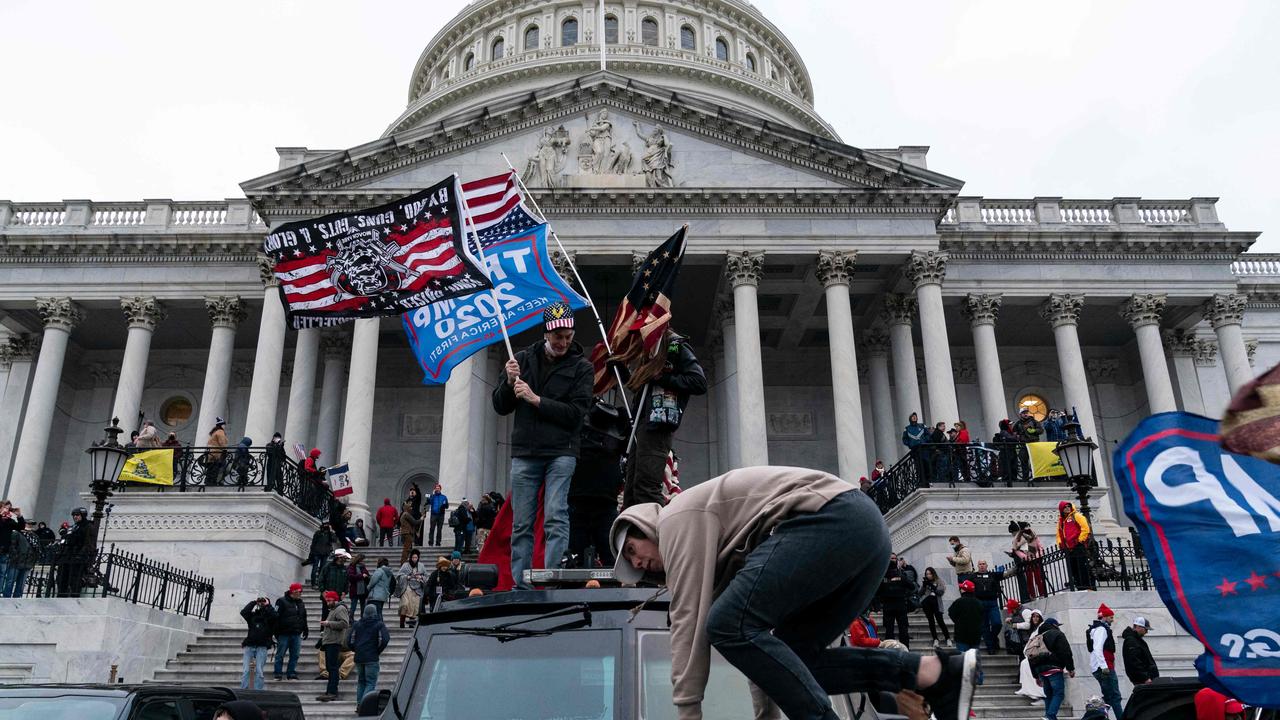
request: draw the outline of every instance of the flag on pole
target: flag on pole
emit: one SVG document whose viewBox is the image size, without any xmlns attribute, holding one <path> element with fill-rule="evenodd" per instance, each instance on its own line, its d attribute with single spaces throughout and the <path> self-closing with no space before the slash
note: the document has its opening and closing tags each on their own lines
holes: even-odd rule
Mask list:
<svg viewBox="0 0 1280 720">
<path fill-rule="evenodd" d="M 608 370 L 608 362 L 619 362 L 628 365 L 636 360 L 651 359 L 664 350 L 662 342 L 671 320 L 670 307 L 686 245 L 687 225 L 683 227 L 647 256 L 634 277 L 632 286 L 617 311 L 607 334 L 613 353 L 609 354 L 604 342 L 598 343 L 592 351 L 591 358 L 594 370 L 594 395 L 600 395 L 614 385 L 616 375 Z M 633 382 L 645 382 L 649 379 L 633 376 Z"/>
<path fill-rule="evenodd" d="M 429 188 L 383 205 L 355 212 L 339 213 L 283 225 L 265 237 L 263 251 L 274 260 L 274 271 L 291 318 L 337 319 L 395 315 L 445 299 L 467 295 L 491 286 L 464 242 L 460 184 L 455 174 Z"/>
<path fill-rule="evenodd" d="M 163 448 L 136 452 L 125 461 L 118 479 L 125 482 L 130 482 L 173 486 L 174 474 L 174 448 Z"/>
<path fill-rule="evenodd" d="M 481 242 L 496 240 L 527 232 L 541 224 L 525 207 L 523 197 L 520 192 L 515 172 L 511 171 L 502 174 L 468 182 L 462 184 L 462 193 L 471 212 L 476 232 Z"/>
</svg>

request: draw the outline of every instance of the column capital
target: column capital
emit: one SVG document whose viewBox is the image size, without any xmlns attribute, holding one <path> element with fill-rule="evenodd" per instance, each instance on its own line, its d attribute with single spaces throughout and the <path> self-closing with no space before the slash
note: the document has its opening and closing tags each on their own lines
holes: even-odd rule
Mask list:
<svg viewBox="0 0 1280 720">
<path fill-rule="evenodd" d="M 1094 382 L 1115 382 L 1119 369 L 1119 360 L 1112 358 L 1094 358 L 1086 361 L 1086 370 Z"/>
<path fill-rule="evenodd" d="M 265 288 L 275 287 L 279 285 L 279 281 L 274 272 L 274 260 L 264 254 L 259 254 L 256 259 L 257 264 L 260 274 L 260 280 Z"/>
<path fill-rule="evenodd" d="M 916 299 L 910 295 L 900 294 L 886 294 L 883 312 L 885 319 L 889 325 L 911 325 L 916 311 Z"/>
<path fill-rule="evenodd" d="M 1203 304 L 1202 311 L 1204 316 L 1215 330 L 1224 325 L 1241 324 L 1248 298 L 1246 294 L 1232 293 L 1220 293 L 1214 295 Z"/>
<path fill-rule="evenodd" d="M 120 298 L 121 307 L 128 321 L 128 328 L 139 328 L 154 331 L 159 322 L 167 318 L 167 311 L 163 304 L 154 297 L 137 296 Z"/>
<path fill-rule="evenodd" d="M 552 264 L 557 273 L 571 286 L 575 284 L 572 266 L 576 261 L 576 251 L 570 251 L 567 255 L 559 250 L 552 250 L 551 257 Z"/>
<path fill-rule="evenodd" d="M 908 259 L 905 269 L 906 275 L 917 289 L 922 285 L 933 284 L 941 284 L 945 277 L 947 263 L 949 259 L 949 254 L 945 252 L 926 251 L 926 252 L 914 251 Z"/>
<path fill-rule="evenodd" d="M 857 251 L 820 250 L 817 257 L 816 276 L 825 288 L 835 285 L 849 285 L 853 273 L 857 255 Z"/>
<path fill-rule="evenodd" d="M 1083 295 L 1068 293 L 1054 293 L 1040 305 L 1039 314 L 1041 318 L 1049 322 L 1055 328 L 1065 325 L 1077 325 L 1083 304 Z"/>
<path fill-rule="evenodd" d="M 1182 329 L 1166 330 L 1162 333 L 1163 340 L 1169 354 L 1174 357 L 1194 357 L 1197 352 L 1199 342 L 1192 332 Z"/>
<path fill-rule="evenodd" d="M 890 346 L 890 338 L 887 332 L 879 328 L 872 328 L 863 333 L 863 344 L 869 356 L 887 356 Z"/>
<path fill-rule="evenodd" d="M 1245 338 L 1245 344 L 1248 361 L 1251 367 L 1255 364 L 1255 356 L 1259 346 L 1259 342 L 1258 338 Z"/>
<path fill-rule="evenodd" d="M 1208 340 L 1198 339 L 1195 342 L 1194 365 L 1202 367 L 1211 367 L 1216 365 L 1216 359 L 1218 348 L 1216 343 Z"/>
<path fill-rule="evenodd" d="M 222 327 L 234 329 L 247 318 L 247 312 L 243 302 L 236 296 L 214 296 L 203 299 L 213 327 Z"/>
<path fill-rule="evenodd" d="M 321 356 L 327 361 L 332 360 L 344 360 L 349 356 L 350 350 L 350 340 L 345 334 L 334 332 L 330 333 L 321 334 L 320 347 Z"/>
<path fill-rule="evenodd" d="M 725 270 L 727 278 L 734 288 L 743 285 L 757 286 L 763 274 L 764 251 L 755 252 L 744 250 L 742 251 L 731 251 L 727 252 Z"/>
<path fill-rule="evenodd" d="M 84 318 L 84 312 L 76 303 L 69 298 L 35 298 L 36 308 L 42 318 L 45 328 L 56 328 L 69 332 Z"/>
<path fill-rule="evenodd" d="M 10 336 L 4 348 L 9 362 L 29 362 L 34 359 L 38 352 L 40 344 L 40 337 L 27 334 L 17 336 Z"/>
<path fill-rule="evenodd" d="M 1167 295 L 1163 294 L 1143 293 L 1145 294 L 1134 294 L 1120 304 L 1119 311 L 1120 315 L 1135 329 L 1149 325 L 1159 325 L 1167 299 Z"/>
<path fill-rule="evenodd" d="M 1002 294 L 977 294 L 971 293 L 966 296 L 965 301 L 961 308 L 962 315 L 970 321 L 971 326 L 988 325 L 994 325 L 998 317 L 1002 304 Z"/>
</svg>

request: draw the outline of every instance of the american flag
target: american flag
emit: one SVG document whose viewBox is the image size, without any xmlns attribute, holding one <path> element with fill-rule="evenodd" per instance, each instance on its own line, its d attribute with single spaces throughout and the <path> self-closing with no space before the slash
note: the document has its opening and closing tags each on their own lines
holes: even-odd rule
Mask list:
<svg viewBox="0 0 1280 720">
<path fill-rule="evenodd" d="M 541 224 L 526 209 L 513 171 L 462 184 L 463 195 L 470 210 L 477 234 L 484 244 L 526 232 Z"/>
</svg>

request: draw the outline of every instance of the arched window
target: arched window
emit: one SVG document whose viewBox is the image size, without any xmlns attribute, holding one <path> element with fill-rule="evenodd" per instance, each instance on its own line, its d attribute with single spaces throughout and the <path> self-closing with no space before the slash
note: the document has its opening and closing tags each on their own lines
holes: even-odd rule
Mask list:
<svg viewBox="0 0 1280 720">
<path fill-rule="evenodd" d="M 606 15 L 605 20 L 605 38 L 607 44 L 617 44 L 619 41 L 619 33 L 618 18 L 613 15 Z"/>
<path fill-rule="evenodd" d="M 525 30 L 524 37 L 524 50 L 528 51 L 537 49 L 539 46 L 539 27 L 536 25 L 532 25 Z"/>
<path fill-rule="evenodd" d="M 776 70 L 777 69 L 771 69 L 770 72 L 770 77 L 774 82 L 778 81 L 778 74 Z"/>
<path fill-rule="evenodd" d="M 726 41 L 722 38 L 717 38 L 715 42 L 715 54 L 717 59 L 724 61 L 729 61 L 729 47 Z"/>
<path fill-rule="evenodd" d="M 468 72 L 474 69 L 475 65 L 475 57 L 473 53 L 468 53 L 465 58 L 464 63 L 464 72 Z"/>
<path fill-rule="evenodd" d="M 642 44 L 648 46 L 658 46 L 658 41 L 659 25 L 653 18 L 647 17 L 641 21 L 641 34 Z"/>
<path fill-rule="evenodd" d="M 574 18 L 568 18 L 562 23 L 561 32 L 561 46 L 567 46 L 577 45 L 578 41 L 578 21 Z"/>
<path fill-rule="evenodd" d="M 1043 421 L 1048 415 L 1049 408 L 1045 399 L 1038 395 L 1033 393 L 1029 393 L 1020 398 L 1017 404 L 1017 411 L 1020 412 L 1024 409 L 1029 410 L 1031 415 L 1038 421 Z"/>
<path fill-rule="evenodd" d="M 754 55 L 748 52 L 745 56 L 745 62 L 748 70 L 752 73 L 757 73 L 757 64 Z"/>
<path fill-rule="evenodd" d="M 696 34 L 694 29 L 688 25 L 683 25 L 680 30 L 680 35 L 681 49 L 689 51 L 696 51 Z"/>
<path fill-rule="evenodd" d="M 491 56 L 491 60 L 496 60 L 501 59 L 504 55 L 505 44 L 503 38 L 501 37 L 495 39 L 492 45 Z"/>
</svg>

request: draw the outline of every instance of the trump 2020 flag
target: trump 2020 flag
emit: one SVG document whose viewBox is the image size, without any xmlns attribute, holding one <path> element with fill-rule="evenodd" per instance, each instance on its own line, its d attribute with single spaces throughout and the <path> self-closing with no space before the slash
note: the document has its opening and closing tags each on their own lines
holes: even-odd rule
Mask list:
<svg viewBox="0 0 1280 720">
<path fill-rule="evenodd" d="M 441 384 L 447 381 L 453 367 L 484 347 L 503 340 L 497 316 L 501 311 L 511 336 L 539 325 L 545 306 L 555 303 L 565 303 L 577 310 L 588 305 L 553 268 L 546 245 L 547 225 L 537 225 L 531 231 L 509 237 L 481 236 L 487 274 L 495 290 L 442 302 L 402 315 L 402 322 L 411 347 L 424 374 L 423 384 Z"/>
<path fill-rule="evenodd" d="M 1195 660 L 1202 682 L 1249 705 L 1280 708 L 1280 467 L 1248 456 L 1225 452 L 1219 444 L 1218 423 L 1210 419 L 1184 413 L 1163 413 L 1145 419 L 1122 444 L 1114 456 L 1114 468 L 1123 494 L 1126 513 L 1137 524 L 1157 589 L 1177 622 L 1202 643 L 1206 651 Z"/>
<path fill-rule="evenodd" d="M 448 298 L 463 296 L 490 287 L 464 242 L 461 184 L 455 174 L 432 187 L 381 206 L 282 225 L 265 238 L 263 250 L 274 262 L 274 272 L 291 319 L 300 326 L 305 318 L 326 319 L 392 316 Z"/>
</svg>

